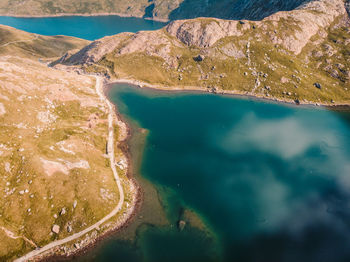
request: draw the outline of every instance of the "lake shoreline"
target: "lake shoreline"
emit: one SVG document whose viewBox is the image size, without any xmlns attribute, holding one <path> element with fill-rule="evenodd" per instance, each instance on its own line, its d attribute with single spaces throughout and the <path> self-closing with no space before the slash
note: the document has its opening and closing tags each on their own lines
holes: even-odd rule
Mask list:
<svg viewBox="0 0 350 262">
<path fill-rule="evenodd" d="M 100 242 L 107 240 L 115 234 L 121 230 L 129 226 L 133 221 L 133 220 L 140 210 L 143 200 L 143 190 L 136 179 L 134 175 L 134 166 L 132 162 L 132 157 L 131 152 L 129 148 L 129 143 L 132 136 L 132 129 L 128 123 L 123 117 L 120 113 L 116 105 L 109 99 L 108 92 L 110 89 L 109 85 L 104 78 L 102 90 L 106 100 L 113 105 L 114 113 L 118 127 L 122 129 L 122 125 L 125 127 L 126 135 L 123 139 L 119 139 L 115 141 L 116 147 L 120 149 L 127 160 L 127 168 L 126 175 L 129 181 L 131 181 L 135 189 L 134 193 L 134 200 L 129 209 L 130 211 L 128 215 L 126 220 L 119 223 L 117 222 L 111 222 L 116 224 L 90 241 L 84 246 L 75 250 L 71 253 L 67 255 L 58 255 L 54 254 L 46 259 L 41 260 L 44 261 L 54 261 L 58 259 L 70 260 L 81 256 L 85 254 L 96 247 Z"/>
<path fill-rule="evenodd" d="M 134 169 L 131 152 L 128 144 L 132 136 L 132 130 L 129 124 L 122 116 L 118 109 L 117 105 L 110 100 L 108 93 L 112 88 L 115 88 L 115 84 L 126 84 L 134 87 L 135 88 L 147 89 L 169 93 L 194 93 L 203 94 L 208 93 L 245 98 L 251 98 L 258 101 L 266 101 L 286 104 L 292 106 L 316 107 L 318 106 L 335 109 L 340 108 L 350 109 L 350 105 L 333 104 L 333 105 L 328 104 L 302 103 L 298 106 L 294 101 L 254 95 L 238 91 L 232 91 L 222 90 L 215 92 L 207 91 L 200 87 L 167 87 L 158 85 L 154 85 L 137 80 L 129 79 L 117 79 L 109 80 L 103 77 L 103 92 L 106 98 L 113 104 L 116 122 L 122 122 L 126 129 L 126 138 L 117 141 L 117 147 L 121 149 L 128 162 L 127 169 L 127 176 L 132 182 L 136 188 L 135 200 L 130 208 L 131 211 L 126 220 L 118 222 L 110 222 L 116 224 L 104 232 L 96 235 L 96 237 L 92 237 L 86 244 L 67 253 L 62 254 L 62 246 L 52 250 L 48 253 L 36 258 L 40 261 L 45 261 L 68 260 L 79 257 L 85 254 L 96 247 L 99 243 L 109 238 L 121 230 L 129 226 L 140 210 L 143 200 L 143 191 L 133 173 Z"/>
<path fill-rule="evenodd" d="M 171 21 L 168 19 L 157 18 L 151 17 L 146 17 L 134 15 L 130 15 L 121 13 L 94 13 L 90 14 L 80 13 L 59 13 L 59 14 L 39 15 L 25 15 L 5 14 L 1 14 L 0 16 L 6 17 L 23 18 L 45 18 L 66 17 L 73 17 L 77 16 L 84 17 L 95 17 L 102 16 L 100 17 L 107 16 L 116 16 L 126 18 L 137 18 L 154 21 L 159 22 L 167 23 Z"/>
<path fill-rule="evenodd" d="M 127 84 L 140 88 L 158 90 L 166 92 L 174 93 L 178 92 L 199 93 L 210 93 L 219 95 L 223 95 L 239 97 L 244 98 L 251 98 L 260 101 L 267 101 L 281 103 L 289 105 L 309 107 L 322 107 L 335 110 L 343 110 L 350 111 L 350 104 L 344 104 L 317 102 L 310 102 L 299 101 L 299 103 L 292 99 L 282 99 L 274 97 L 267 97 L 262 95 L 252 94 L 248 92 L 244 92 L 236 90 L 218 90 L 214 92 L 209 89 L 205 91 L 203 88 L 194 86 L 171 86 L 167 87 L 160 85 L 156 85 L 145 82 L 139 80 L 129 79 L 115 79 L 108 81 L 108 85 L 119 84 Z"/>
<path fill-rule="evenodd" d="M 126 176 L 129 179 L 125 182 L 131 183 L 132 191 L 132 201 L 126 211 L 125 210 L 121 217 L 116 220 L 111 219 L 110 221 L 106 221 L 102 227 L 106 227 L 104 232 L 93 234 L 95 231 L 88 232 L 80 238 L 80 245 L 77 247 L 73 244 L 74 240 L 69 243 L 57 246 L 32 258 L 35 261 L 67 261 L 81 256 L 93 249 L 101 242 L 111 237 L 116 233 L 124 229 L 130 225 L 135 217 L 138 213 L 142 205 L 144 193 L 143 190 L 134 176 L 134 166 L 132 163 L 132 156 L 129 147 L 129 142 L 132 136 L 132 129 L 119 112 L 116 105 L 109 100 L 108 92 L 109 87 L 104 80 L 102 88 L 102 91 L 105 97 L 107 103 L 111 103 L 113 107 L 114 122 L 114 126 L 117 126 L 120 130 L 124 129 L 124 137 L 119 135 L 115 141 L 116 147 L 122 151 L 123 156 L 127 159 Z M 72 248 L 67 248 L 67 246 L 75 246 Z"/>
</svg>

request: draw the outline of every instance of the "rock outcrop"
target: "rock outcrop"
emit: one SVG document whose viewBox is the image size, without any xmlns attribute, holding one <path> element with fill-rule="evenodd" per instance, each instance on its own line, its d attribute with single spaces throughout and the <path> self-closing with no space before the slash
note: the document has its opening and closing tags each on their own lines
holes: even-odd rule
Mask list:
<svg viewBox="0 0 350 262">
<path fill-rule="evenodd" d="M 134 34 L 130 33 L 125 33 L 113 36 L 108 36 L 93 42 L 78 52 L 70 56 L 65 55 L 66 57 L 52 64 L 60 63 L 66 65 L 87 65 L 97 63 L 104 55 L 112 53 L 115 57 L 138 52 L 143 52 L 147 55 L 160 57 L 165 60 L 168 64 L 172 64 L 176 63 L 176 59 L 170 55 L 170 50 L 172 46 L 178 46 L 182 44 L 170 38 L 161 30 L 155 31 L 142 31 Z"/>
<path fill-rule="evenodd" d="M 172 22 L 166 27 L 166 31 L 183 43 L 189 46 L 193 45 L 199 47 L 204 48 L 212 46 L 220 39 L 231 36 L 241 36 L 246 30 L 254 30 L 254 28 L 260 28 L 263 32 L 271 35 L 271 41 L 275 44 L 280 44 L 290 51 L 299 54 L 302 49 L 315 34 L 321 29 L 327 28 L 334 20 L 337 17 L 345 14 L 346 12 L 343 0 L 316 0 L 303 5 L 296 10 L 288 12 L 279 12 L 270 16 L 259 22 L 252 22 L 248 23 L 244 22 L 238 27 L 239 22 L 226 20 L 214 19 L 204 19 L 182 20 Z M 269 26 L 271 22 L 276 29 L 281 21 L 287 24 L 285 28 L 293 31 L 284 34 L 274 33 Z M 294 27 L 287 28 L 288 24 Z"/>
<path fill-rule="evenodd" d="M 236 21 L 211 18 L 200 18 L 189 20 L 180 20 L 174 21 L 169 24 L 163 29 L 155 31 L 142 31 L 135 34 L 129 33 L 125 33 L 113 36 L 108 36 L 93 42 L 78 52 L 72 55 L 66 54 L 59 62 L 66 65 L 82 65 L 98 63 L 105 55 L 113 53 L 115 57 L 140 52 L 150 56 L 158 56 L 165 60 L 166 64 L 175 67 L 177 64 L 176 58 L 171 52 L 172 47 L 192 46 L 203 49 L 210 48 L 214 46 L 220 39 L 227 37 L 234 37 L 240 40 L 246 33 L 253 37 L 257 34 L 262 35 L 268 35 L 272 45 L 280 45 L 287 50 L 295 54 L 299 54 L 312 37 L 317 34 L 320 30 L 326 30 L 337 17 L 347 14 L 343 0 L 315 0 L 302 5 L 298 9 L 288 12 L 279 12 L 268 17 L 261 21 L 256 22 L 252 21 Z M 235 57 L 242 57 L 242 51 L 236 49 L 231 47 L 222 49 L 224 53 L 230 52 Z"/>
<path fill-rule="evenodd" d="M 214 46 L 219 40 L 228 37 L 235 37 L 240 40 L 245 34 L 249 34 L 252 38 L 258 35 L 268 35 L 272 45 L 280 45 L 288 51 L 295 54 L 299 54 L 312 37 L 320 31 L 327 29 L 336 18 L 346 14 L 345 4 L 343 0 L 315 0 L 302 5 L 298 9 L 288 12 L 279 12 L 268 17 L 261 21 L 236 21 L 211 18 L 200 18 L 189 20 L 179 20 L 171 22 L 163 29 L 155 31 L 143 31 L 135 34 L 129 33 L 125 33 L 113 36 L 108 36 L 93 42 L 75 54 L 71 55 L 65 55 L 60 62 L 66 65 L 79 65 L 96 63 L 100 60 L 107 54 L 113 53 L 114 57 L 133 53 L 142 52 L 150 56 L 157 56 L 163 58 L 168 65 L 176 66 L 176 59 L 171 53 L 172 47 L 192 46 L 203 49 L 210 48 Z M 239 50 L 232 50 L 232 44 L 229 49 L 223 49 L 227 54 L 227 51 L 236 57 L 242 57 L 242 52 Z"/>
<path fill-rule="evenodd" d="M 217 19 L 213 19 L 201 18 L 202 19 L 184 20 L 179 20 L 171 22 L 166 28 L 166 31 L 171 35 L 175 37 L 183 43 L 189 46 L 195 46 L 204 48 L 209 47 L 216 43 L 220 39 L 229 36 L 242 36 L 242 31 L 237 28 L 238 21 L 229 21 Z"/>
<path fill-rule="evenodd" d="M 295 54 L 299 54 L 303 48 L 309 41 L 309 40 L 321 30 L 327 29 L 336 18 L 346 14 L 346 11 L 343 0 L 319 0 L 310 2 L 301 6 L 296 10 L 288 12 L 280 12 L 270 16 L 263 21 L 273 21 L 276 25 L 279 21 L 286 20 L 292 21 L 294 26 L 292 34 L 284 34 L 280 36 L 272 35 L 271 39 L 274 44 L 281 44 L 288 50 L 294 52 Z"/>
<path fill-rule="evenodd" d="M 101 39 L 95 41 L 85 47 L 78 52 L 70 56 L 66 54 L 60 62 L 60 63 L 72 65 L 81 64 L 90 64 L 95 63 L 101 59 L 104 55 L 111 52 L 127 37 L 131 35 L 130 33 L 122 33 L 118 37 L 112 36 L 108 36 Z"/>
</svg>

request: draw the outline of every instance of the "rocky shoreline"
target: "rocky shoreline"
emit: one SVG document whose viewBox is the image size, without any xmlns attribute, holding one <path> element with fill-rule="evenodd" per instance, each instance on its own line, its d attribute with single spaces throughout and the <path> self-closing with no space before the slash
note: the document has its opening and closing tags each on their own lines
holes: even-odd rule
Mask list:
<svg viewBox="0 0 350 262">
<path fill-rule="evenodd" d="M 105 232 L 99 233 L 95 230 L 94 230 L 81 237 L 78 242 L 73 244 L 74 240 L 66 245 L 65 244 L 56 247 L 30 259 L 30 261 L 47 261 L 68 260 L 82 255 L 95 248 L 98 243 L 110 237 L 117 232 L 128 226 L 133 220 L 142 204 L 143 198 L 143 192 L 133 175 L 132 157 L 128 147 L 129 140 L 131 137 L 131 129 L 127 122 L 122 117 L 113 103 L 114 117 L 116 125 L 126 134 L 120 138 L 118 134 L 118 138 L 115 142 L 117 147 L 120 149 L 127 160 L 127 165 L 126 176 L 131 184 L 133 195 L 133 199 L 127 211 L 116 221 L 108 221 L 100 228 L 105 228 Z M 103 88 L 103 92 L 105 95 L 111 86 L 104 80 Z M 107 100 L 109 98 L 105 96 Z"/>
<path fill-rule="evenodd" d="M 225 90 L 217 89 L 213 90 L 211 89 L 205 90 L 201 87 L 189 86 L 177 86 L 167 87 L 159 85 L 155 85 L 144 82 L 138 80 L 130 79 L 117 79 L 115 80 L 111 80 L 110 84 L 116 83 L 117 84 L 127 84 L 135 86 L 139 88 L 146 88 L 171 92 L 190 92 L 207 93 L 211 93 L 223 95 L 227 95 L 240 97 L 244 97 L 267 101 L 273 101 L 292 105 L 309 106 L 317 107 L 336 108 L 342 108 L 350 110 L 350 104 L 331 103 L 319 102 L 312 102 L 296 101 L 292 99 L 282 99 L 270 96 L 269 97 L 262 95 L 253 94 L 248 92 L 244 92 L 237 90 Z"/>
</svg>

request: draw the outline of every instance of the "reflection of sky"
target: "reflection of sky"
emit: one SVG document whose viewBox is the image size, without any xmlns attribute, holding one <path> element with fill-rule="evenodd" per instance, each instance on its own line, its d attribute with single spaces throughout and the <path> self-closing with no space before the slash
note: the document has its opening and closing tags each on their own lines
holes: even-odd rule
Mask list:
<svg viewBox="0 0 350 262">
<path fill-rule="evenodd" d="M 337 208 L 337 216 L 334 212 L 334 203 L 328 199 L 344 196 L 350 196 L 350 155 L 346 133 L 346 129 L 342 122 L 332 114 L 325 111 L 315 115 L 299 113 L 282 118 L 269 118 L 259 117 L 253 112 L 244 115 L 242 119 L 221 133 L 213 135 L 209 133 L 213 146 L 217 147 L 222 151 L 232 155 L 261 154 L 261 161 L 251 161 L 252 167 L 235 162 L 231 164 L 241 166 L 234 171 L 238 172 L 222 177 L 219 185 L 222 199 L 227 198 L 231 191 L 231 197 L 237 197 L 237 190 L 242 192 L 237 200 L 230 201 L 232 214 L 239 210 L 239 204 L 248 205 L 252 208 L 252 213 L 260 223 L 259 228 L 266 230 L 277 230 L 281 227 L 285 228 L 294 234 L 313 224 L 319 223 L 332 225 L 332 227 L 348 230 L 347 225 L 340 219 L 339 212 L 347 215 L 348 211 Z M 274 168 L 271 164 L 271 158 L 282 167 Z M 341 191 L 333 194 L 332 190 Z M 337 207 L 344 199 L 340 199 Z M 347 198 L 345 206 L 349 206 Z M 338 187 L 332 188 L 333 183 Z M 249 189 L 244 191 L 245 186 Z M 317 119 L 309 119 L 313 117 Z"/>
<path fill-rule="evenodd" d="M 151 131 L 147 143 L 144 162 L 142 170 L 151 181 L 174 190 L 181 202 L 198 212 L 219 236 L 229 255 L 227 261 L 264 261 L 268 262 L 283 261 L 293 262 L 316 261 L 339 262 L 339 258 L 350 257 L 350 150 L 350 127 L 338 115 L 321 109 L 307 109 L 215 96 L 178 96 L 146 97 L 142 95 L 134 95 L 139 91 L 132 91 L 133 95 L 124 95 L 123 100 L 129 115 Z M 241 256 L 245 259 L 240 260 L 233 259 Z M 323 260 L 318 257 L 322 252 Z"/>
<path fill-rule="evenodd" d="M 260 119 L 253 113 L 250 114 L 246 115 L 242 121 L 236 125 L 223 136 L 222 143 L 223 147 L 228 151 L 236 153 L 243 152 L 254 149 L 270 153 L 283 158 L 288 159 L 302 155 L 310 148 L 324 142 L 328 146 L 335 147 L 339 146 L 339 141 L 330 130 L 319 132 L 319 127 L 313 127 L 293 116 L 282 119 Z"/>
</svg>

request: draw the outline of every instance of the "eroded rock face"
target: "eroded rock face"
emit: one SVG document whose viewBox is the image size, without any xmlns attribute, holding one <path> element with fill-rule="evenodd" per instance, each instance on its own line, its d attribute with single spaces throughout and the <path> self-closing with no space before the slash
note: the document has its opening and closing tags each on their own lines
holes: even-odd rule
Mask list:
<svg viewBox="0 0 350 262">
<path fill-rule="evenodd" d="M 176 64 L 176 59 L 170 55 L 171 47 L 175 45 L 175 46 L 180 44 L 176 42 L 169 38 L 164 34 L 162 30 L 157 30 L 159 31 L 139 32 L 135 34 L 127 41 L 125 43 L 121 48 L 116 51 L 116 56 L 134 53 L 139 52 L 143 52 L 151 56 L 157 56 L 163 58 L 167 64 L 172 65 Z"/>
<path fill-rule="evenodd" d="M 180 20 L 172 22 L 166 27 L 166 31 L 171 35 L 175 37 L 183 43 L 189 46 L 209 47 L 216 43 L 220 39 L 224 37 L 231 36 L 242 36 L 242 31 L 237 29 L 238 21 L 228 21 L 217 19 L 195 19 L 193 20 Z"/>
<path fill-rule="evenodd" d="M 64 59 L 61 63 L 69 65 L 85 64 L 89 64 L 98 62 L 104 55 L 111 52 L 124 40 L 132 34 L 130 33 L 122 33 L 118 37 L 112 36 L 108 36 L 101 39 L 95 41 L 85 47 L 78 52 L 69 57 L 64 58 Z"/>
<path fill-rule="evenodd" d="M 200 48 L 203 53 L 210 56 L 234 57 L 238 59 L 245 56 L 242 50 L 230 43 L 220 49 L 221 54 L 215 50 L 215 44 L 221 39 L 228 37 L 234 37 L 241 42 L 247 37 L 259 41 L 260 36 L 267 35 L 271 41 L 270 44 L 281 46 L 286 50 L 295 54 L 299 54 L 310 40 L 316 34 L 327 36 L 326 30 L 335 20 L 338 17 L 346 15 L 344 0 L 314 0 L 303 5 L 294 11 L 276 13 L 259 22 L 249 21 L 236 21 L 211 18 L 200 18 L 189 20 L 180 20 L 174 21 L 169 24 L 163 29 L 155 31 L 145 31 L 134 34 L 128 33 L 103 38 L 92 43 L 77 53 L 66 59 L 64 64 L 73 65 L 80 65 L 96 63 L 107 54 L 112 53 L 115 57 L 135 53 L 142 53 L 148 56 L 157 56 L 163 58 L 165 63 L 176 69 L 177 65 L 177 59 L 171 51 L 173 47 L 179 47 L 184 48 L 188 46 Z"/>
<path fill-rule="evenodd" d="M 262 21 L 271 21 L 277 23 L 283 19 L 286 20 L 294 21 L 293 34 L 286 34 L 281 36 L 275 35 L 270 37 L 274 44 L 280 44 L 288 50 L 296 54 L 299 54 L 312 37 L 321 29 L 327 28 L 334 21 L 336 17 L 347 14 L 346 13 L 343 0 L 316 0 L 303 5 L 296 10 L 288 12 L 278 12 Z"/>
<path fill-rule="evenodd" d="M 279 12 L 268 17 L 262 21 L 250 24 L 245 22 L 241 27 L 238 27 L 238 21 L 234 21 L 215 19 L 204 19 L 182 20 L 172 22 L 166 27 L 166 31 L 183 43 L 189 46 L 197 46 L 202 48 L 211 47 L 220 39 L 230 36 L 241 36 L 247 30 L 254 30 L 254 28 L 258 28 L 267 33 L 268 29 L 265 24 L 272 22 L 277 28 L 279 22 L 283 20 L 293 24 L 292 31 L 281 35 L 277 33 L 271 35 L 271 41 L 275 44 L 279 44 L 288 50 L 296 54 L 300 53 L 303 47 L 307 44 L 311 37 L 315 35 L 321 28 L 326 28 L 333 22 L 335 18 L 346 13 L 343 0 L 316 0 L 303 5 L 296 10 L 288 12 Z"/>
</svg>

